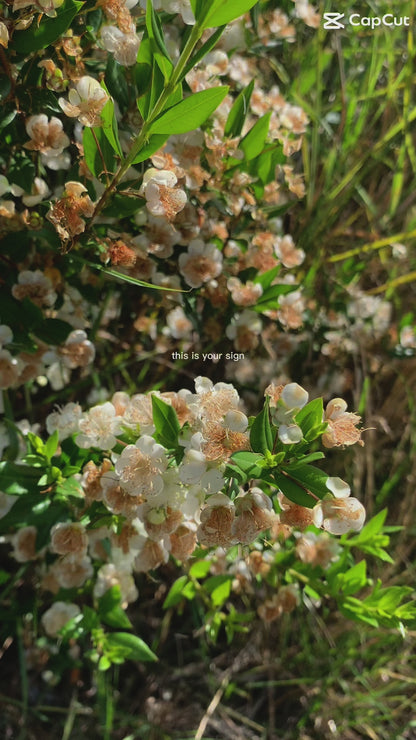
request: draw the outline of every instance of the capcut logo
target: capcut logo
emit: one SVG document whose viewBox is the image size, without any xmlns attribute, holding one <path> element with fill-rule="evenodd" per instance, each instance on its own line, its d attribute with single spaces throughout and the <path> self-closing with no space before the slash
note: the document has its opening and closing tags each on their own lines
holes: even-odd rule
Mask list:
<svg viewBox="0 0 416 740">
<path fill-rule="evenodd" d="M 331 12 L 329 13 L 324 13 L 324 29 L 331 30 L 342 29 L 346 26 L 340 22 L 346 15 L 343 13 Z"/>
<path fill-rule="evenodd" d="M 347 24 L 356 27 L 369 27 L 372 29 L 382 26 L 389 28 L 390 27 L 410 26 L 410 17 L 406 16 L 396 16 L 392 13 L 387 13 L 382 16 L 362 16 L 358 13 L 353 13 L 345 20 L 345 14 L 336 12 L 324 13 L 324 29 L 331 30 L 344 29 Z"/>
</svg>

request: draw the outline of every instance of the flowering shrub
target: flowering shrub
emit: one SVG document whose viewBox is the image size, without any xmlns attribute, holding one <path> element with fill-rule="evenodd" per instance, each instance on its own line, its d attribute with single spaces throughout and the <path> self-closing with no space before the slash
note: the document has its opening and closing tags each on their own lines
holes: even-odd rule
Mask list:
<svg viewBox="0 0 416 740">
<path fill-rule="evenodd" d="M 314 111 L 308 96 L 314 78 L 299 80 L 286 61 L 298 37 L 313 39 L 322 19 L 306 0 L 277 4 L 267 0 L 14 0 L 3 7 L 0 22 L 0 234 L 1 238 L 0 345 L 0 452 L 0 535 L 6 565 L 1 571 L 4 640 L 25 620 L 32 623 L 33 659 L 52 683 L 68 665 L 82 667 L 84 654 L 101 672 L 126 660 L 153 661 L 157 658 L 131 617 L 146 587 L 170 612 L 197 601 L 207 636 L 215 643 L 223 627 L 228 642 L 256 619 L 268 624 L 303 605 L 327 606 L 362 624 L 403 630 L 416 617 L 410 586 L 384 586 L 367 574 L 367 556 L 392 564 L 385 508 L 365 524 L 367 496 L 344 481 L 346 448 L 364 446 L 362 423 L 369 380 L 382 365 L 385 353 L 413 358 L 416 346 L 413 312 L 405 313 L 391 328 L 395 302 L 357 284 L 365 265 L 349 262 L 349 253 L 330 255 L 328 262 L 347 259 L 339 273 L 320 275 L 322 230 L 327 228 L 324 203 L 313 187 L 320 168 L 309 150 L 321 125 L 337 142 L 321 171 L 329 181 L 342 133 L 331 129 L 341 113 Z M 371 356 L 354 413 L 340 395 L 350 397 L 359 354 Z M 361 183 L 352 197 L 362 196 L 373 219 L 375 206 Z M 331 229 L 338 210 L 332 192 L 326 212 Z M 319 72 L 337 55 L 328 43 Z M 324 226 L 311 224 L 311 214 L 322 207 Z M 394 240 L 395 257 L 406 260 L 406 247 Z M 312 396 L 297 382 L 303 372 Z M 382 131 L 392 148 L 396 133 Z M 400 172 L 394 174 L 395 193 L 401 188 Z M 348 175 L 358 170 L 342 159 Z M 338 108 L 344 117 L 345 90 Z M 346 211 L 347 232 L 354 220 Z M 316 95 L 326 88 L 322 77 Z"/>
<path fill-rule="evenodd" d="M 213 607 L 221 606 L 233 591 L 253 593 L 253 579 L 258 575 L 275 590 L 257 607 L 260 618 L 268 622 L 299 605 L 304 574 L 308 572 L 306 593 L 317 598 L 327 589 L 346 613 L 357 620 L 394 624 L 413 615 L 412 604 L 398 606 L 409 590 L 402 588 L 393 614 L 382 605 L 395 590 L 374 591 L 361 603 L 351 595 L 368 584 L 364 560 L 348 569 L 348 548 L 369 544 L 369 550 L 387 560 L 389 556 L 377 544 L 383 517 L 369 523 L 361 535 L 345 539 L 346 534 L 362 530 L 366 510 L 342 479 L 330 476 L 314 464 L 325 456 L 315 448 L 319 438 L 326 448 L 362 443 L 358 416 L 347 411 L 343 399 L 331 400 L 324 413 L 322 398 L 308 402 L 308 392 L 296 383 L 267 387 L 264 409 L 255 417 L 247 418 L 234 385 L 197 377 L 194 390 L 132 395 L 117 391 L 110 401 L 83 411 L 73 402 L 47 416 L 46 423 L 50 436 L 46 442 L 32 432 L 27 433 L 27 449 L 17 463 L 3 462 L 0 477 L 3 492 L 1 529 L 11 545 L 13 558 L 31 568 L 47 603 L 53 594 L 56 599 L 40 618 L 47 636 L 54 637 L 65 627 L 64 635 L 79 638 L 91 633 L 94 656 L 103 670 L 124 657 L 154 658 L 139 637 L 124 645 L 127 633 L 98 633 L 100 619 L 114 628 L 131 626 L 122 610 L 139 597 L 134 575 L 161 568 L 171 557 L 185 565 L 189 560 L 188 574 L 174 584 L 165 602 L 166 607 L 196 596 L 193 578 L 207 577 L 214 568 L 215 575 L 206 581 Z M 229 618 L 221 611 L 206 620 L 212 638 L 225 620 L 228 636 L 245 617 L 232 609 Z M 282 546 L 301 568 L 299 572 L 280 557 Z M 330 535 L 344 536 L 344 551 Z M 289 578 L 275 591 L 282 572 Z M 235 546 L 245 546 L 246 552 L 235 552 Z M 389 540 L 381 535 L 380 545 Z"/>
</svg>

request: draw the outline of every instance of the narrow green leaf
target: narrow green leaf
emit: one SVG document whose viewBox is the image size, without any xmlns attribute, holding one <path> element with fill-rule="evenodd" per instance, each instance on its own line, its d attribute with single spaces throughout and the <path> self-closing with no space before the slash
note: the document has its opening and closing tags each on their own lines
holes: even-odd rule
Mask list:
<svg viewBox="0 0 416 740">
<path fill-rule="evenodd" d="M 110 588 L 98 601 L 98 612 L 103 622 L 108 625 L 115 628 L 131 628 L 132 625 L 126 614 L 121 606 L 121 594 L 120 587 L 116 585 Z"/>
<path fill-rule="evenodd" d="M 158 660 L 157 656 L 153 653 L 146 643 L 140 638 L 130 633 L 124 632 L 117 632 L 109 634 L 106 638 L 106 642 L 109 647 L 122 648 L 126 651 L 128 659 L 144 662 L 153 662 Z"/>
<path fill-rule="evenodd" d="M 109 54 L 108 57 L 104 80 L 110 94 L 117 102 L 123 111 L 128 108 L 130 101 L 129 88 L 126 79 L 126 68 L 119 64 L 114 58 L 112 54 Z"/>
<path fill-rule="evenodd" d="M 305 438 L 315 429 L 321 429 L 324 417 L 323 402 L 322 398 L 317 398 L 308 403 L 304 408 L 299 411 L 295 418 L 295 421 L 302 429 L 303 434 Z"/>
<path fill-rule="evenodd" d="M 157 64 L 153 55 L 151 59 L 152 63 L 149 76 L 150 84 L 146 86 L 144 94 L 139 94 L 137 104 L 140 113 L 146 122 L 156 103 L 163 91 L 165 84 L 165 77 Z M 147 68 L 147 65 L 140 65 L 139 69 L 143 67 L 143 66 Z"/>
<path fill-rule="evenodd" d="M 169 288 L 155 285 L 142 281 L 131 276 L 106 267 L 97 263 L 93 263 L 80 257 L 77 254 L 76 259 L 92 268 L 103 272 L 109 276 L 115 277 L 135 285 L 148 288 L 155 290 L 159 290 L 171 292 L 187 292 L 180 289 Z"/>
<path fill-rule="evenodd" d="M 242 140 L 240 143 L 239 148 L 244 152 L 245 158 L 248 161 L 258 156 L 263 150 L 269 129 L 271 115 L 271 111 L 260 118 L 254 125 Z"/>
<path fill-rule="evenodd" d="M 328 474 L 318 468 L 311 465 L 304 465 L 295 469 L 296 470 L 290 469 L 290 478 L 322 500 L 328 493 L 328 488 L 325 486 L 328 479 Z"/>
<path fill-rule="evenodd" d="M 279 273 L 281 268 L 280 265 L 278 265 L 263 273 L 257 275 L 254 280 L 255 283 L 259 283 L 263 288 L 264 291 L 271 286 L 273 281 Z"/>
<path fill-rule="evenodd" d="M 102 111 L 101 111 L 102 129 L 112 148 L 118 156 L 123 157 L 118 135 L 118 126 L 114 111 L 114 101 L 110 98 L 105 105 Z"/>
<path fill-rule="evenodd" d="M 257 0 L 203 0 L 196 3 L 196 19 L 201 22 L 201 26 L 203 29 L 215 27 L 227 24 L 243 15 L 247 12 L 256 4 Z"/>
<path fill-rule="evenodd" d="M 188 74 L 190 70 L 198 64 L 215 46 L 217 42 L 225 30 L 226 26 L 225 25 L 218 28 L 215 32 L 211 34 L 207 41 L 203 44 L 189 61 L 182 74 L 180 79 L 182 79 Z"/>
<path fill-rule="evenodd" d="M 291 501 L 296 504 L 309 508 L 313 508 L 317 504 L 316 499 L 309 494 L 297 481 L 292 479 L 281 473 L 274 473 L 273 477 L 281 492 Z"/>
<path fill-rule="evenodd" d="M 294 291 L 299 287 L 295 284 L 280 284 L 278 285 L 273 285 L 266 289 L 258 299 L 255 306 L 252 308 L 257 312 L 261 312 L 272 309 L 278 308 L 279 304 L 279 298 L 282 296 L 287 295 Z"/>
<path fill-rule="evenodd" d="M 166 47 L 163 35 L 163 30 L 158 17 L 154 11 L 152 2 L 147 2 L 146 9 L 146 26 L 154 58 L 165 79 L 168 80 L 171 74 L 173 67 L 173 65 Z"/>
<path fill-rule="evenodd" d="M 133 165 L 144 161 L 150 157 L 154 153 L 163 147 L 168 138 L 168 134 L 156 134 L 151 136 L 147 142 L 136 156 L 132 163 Z"/>
<path fill-rule="evenodd" d="M 250 444 L 254 452 L 261 453 L 268 451 L 272 452 L 274 439 L 269 416 L 269 398 L 266 398 L 263 409 L 257 417 L 255 418 L 250 430 Z"/>
<path fill-rule="evenodd" d="M 178 441 L 178 437 L 180 430 L 180 424 L 176 412 L 173 407 L 165 402 L 156 395 L 152 395 L 152 402 L 153 420 L 155 425 L 158 440 L 164 445 L 168 447 L 175 447 Z"/>
<path fill-rule="evenodd" d="M 254 87 L 254 80 L 252 80 L 247 87 L 242 90 L 236 99 L 231 109 L 227 119 L 224 131 L 225 136 L 235 137 L 240 135 L 249 109 L 249 103 Z"/>
<path fill-rule="evenodd" d="M 116 167 L 116 161 L 113 147 L 104 131 L 102 127 L 85 127 L 83 133 L 83 139 L 84 155 L 86 163 L 92 174 L 99 178 L 103 177 L 107 173 L 114 174 Z"/>
<path fill-rule="evenodd" d="M 190 96 L 176 105 L 172 107 L 152 123 L 151 128 L 151 134 L 179 134 L 194 130 L 203 124 L 216 109 L 222 101 L 228 92 L 228 86 L 220 86 L 201 91 Z"/>
<path fill-rule="evenodd" d="M 59 433 L 56 429 L 46 442 L 44 448 L 46 457 L 50 460 L 55 454 L 58 448 L 59 442 Z"/>
<path fill-rule="evenodd" d="M 184 575 L 178 578 L 173 584 L 163 604 L 163 608 L 167 609 L 177 605 L 177 604 L 181 602 L 183 597 L 182 592 L 185 586 L 189 581 L 188 577 Z"/>
</svg>

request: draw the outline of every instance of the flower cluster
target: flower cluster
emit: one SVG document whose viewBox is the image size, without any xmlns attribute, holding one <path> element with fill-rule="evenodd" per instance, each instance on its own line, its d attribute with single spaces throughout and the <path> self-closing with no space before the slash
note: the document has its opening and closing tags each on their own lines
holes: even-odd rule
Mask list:
<svg viewBox="0 0 416 740">
<path fill-rule="evenodd" d="M 65 467 L 70 455 L 83 468 L 75 478 L 79 505 L 68 508 L 66 520 L 61 514 L 50 530 L 47 542 L 38 547 L 38 528 L 32 524 L 18 528 L 9 539 L 17 562 L 35 561 L 42 588 L 58 595 L 60 600 L 42 617 L 45 630 L 52 636 L 74 610 L 59 606 L 67 589 L 82 588 L 93 579 L 96 599 L 114 585 L 119 586 L 124 607 L 138 596 L 134 575 L 161 567 L 171 557 L 185 562 L 197 551 L 221 548 L 225 552 L 237 543 L 254 548 L 249 557 L 252 571 L 259 568 L 257 539 L 268 531 L 268 542 L 277 544 L 281 535 L 307 530 L 303 536 L 298 535 L 296 549 L 301 560 L 327 566 L 337 554 L 337 547 L 325 536 L 320 540 L 319 529 L 334 535 L 362 529 L 366 511 L 345 482 L 301 462 L 308 444 L 304 436 L 321 436 L 327 426 L 316 400 L 307 405 L 308 393 L 296 383 L 267 389 L 267 402 L 259 417 L 248 419 L 237 391 L 231 383 L 214 383 L 202 375 L 195 380 L 195 390 L 132 395 L 117 391 L 110 400 L 83 412 L 78 404 L 70 403 L 47 416 L 47 430 L 57 438 L 56 465 Z M 267 621 L 294 607 L 299 599 L 294 589 L 282 587 L 269 605 L 265 603 L 258 612 Z M 13 511 L 13 495 L 2 494 L 2 517 Z M 331 420 L 334 405 L 343 409 L 341 398 L 334 401 L 325 414 Z M 263 436 L 270 437 L 264 457 L 255 450 L 263 447 Z M 291 472 L 297 455 L 300 463 Z M 313 471 L 313 485 L 308 483 Z"/>
</svg>

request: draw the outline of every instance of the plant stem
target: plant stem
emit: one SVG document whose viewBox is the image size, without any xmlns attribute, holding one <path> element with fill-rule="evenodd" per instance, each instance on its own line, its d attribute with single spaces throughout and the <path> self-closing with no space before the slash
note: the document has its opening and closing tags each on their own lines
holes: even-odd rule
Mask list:
<svg viewBox="0 0 416 740">
<path fill-rule="evenodd" d="M 97 203 L 89 225 L 91 225 L 106 205 L 110 196 L 114 191 L 117 186 L 124 175 L 133 163 L 146 141 L 150 131 L 153 122 L 163 110 L 168 99 L 173 93 L 177 85 L 181 78 L 192 53 L 202 34 L 202 31 L 197 22 L 194 26 L 168 82 L 166 84 L 148 118 L 143 124 L 141 130 L 134 140 L 131 148 L 128 154 L 124 160 L 120 165 L 112 180 Z"/>
</svg>

